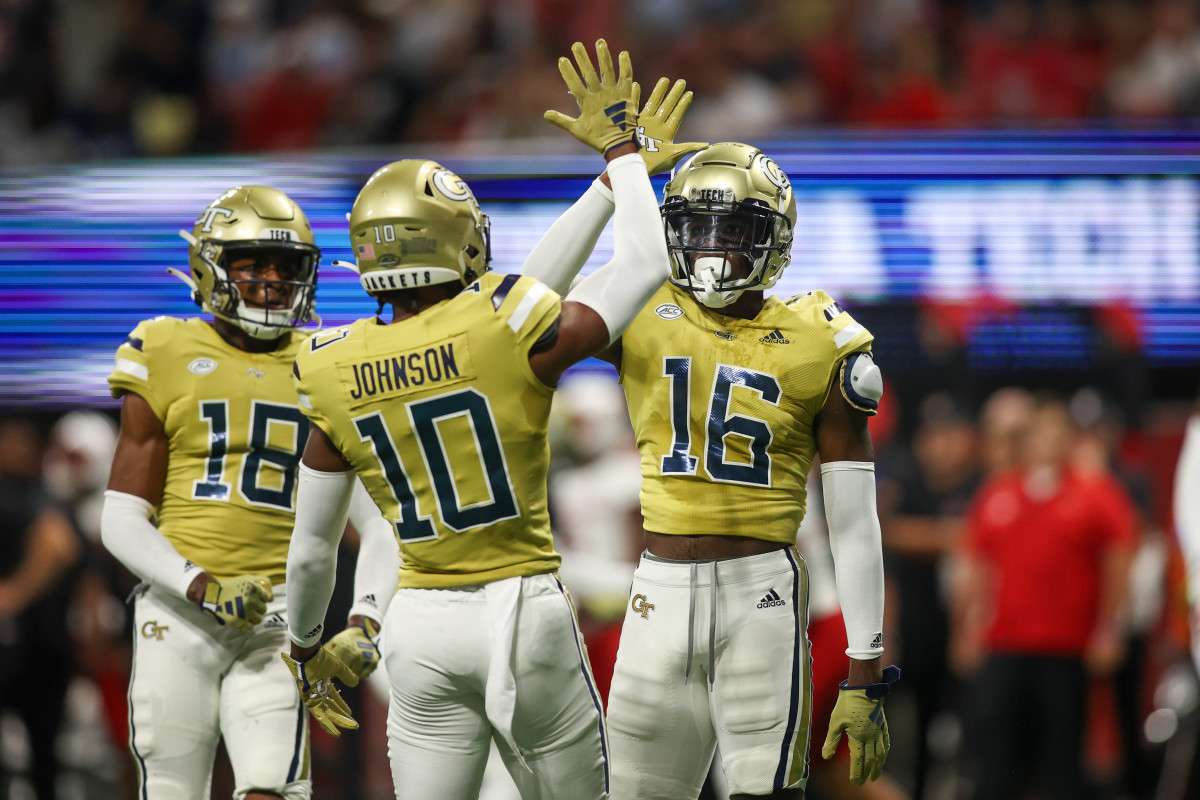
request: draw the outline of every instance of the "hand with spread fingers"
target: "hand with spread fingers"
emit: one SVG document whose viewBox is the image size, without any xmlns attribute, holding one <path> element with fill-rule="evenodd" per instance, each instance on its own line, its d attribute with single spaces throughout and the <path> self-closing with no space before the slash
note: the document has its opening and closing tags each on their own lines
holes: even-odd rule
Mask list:
<svg viewBox="0 0 1200 800">
<path fill-rule="evenodd" d="M 900 669 L 890 665 L 883 672 L 883 682 L 864 686 L 849 686 L 843 681 L 831 718 L 828 734 L 822 750 L 822 757 L 828 761 L 835 755 L 841 736 L 845 733 L 850 754 L 850 781 L 857 785 L 863 785 L 868 779 L 874 781 L 880 777 L 890 749 L 890 738 L 884 710 L 884 702 L 893 683 L 900 678 Z"/>
<path fill-rule="evenodd" d="M 380 658 L 379 650 L 374 641 L 379 632 L 379 626 L 369 619 L 363 618 L 361 625 L 353 624 L 349 625 L 342 631 L 332 637 L 325 645 L 337 658 L 345 664 L 361 679 L 368 677 L 378 666 Z"/>
<path fill-rule="evenodd" d="M 221 625 L 228 625 L 244 632 L 250 632 L 265 616 L 268 602 L 274 599 L 272 586 L 269 579 L 259 575 L 247 574 L 232 577 L 208 580 L 199 604 L 201 608 L 214 616 Z"/>
<path fill-rule="evenodd" d="M 308 657 L 298 660 L 286 653 L 280 654 L 295 679 L 302 701 L 319 725 L 330 735 L 340 736 L 340 728 L 353 730 L 359 727 L 346 703 L 333 683 L 333 678 L 338 678 L 347 686 L 356 686 L 360 680 L 353 670 L 333 654 L 326 645 L 319 648 Z"/>
<path fill-rule="evenodd" d="M 674 141 L 682 120 L 693 99 L 693 93 L 686 90 L 686 80 L 677 80 L 672 86 L 666 77 L 659 79 L 645 105 L 638 115 L 636 133 L 642 156 L 646 163 L 649 174 L 653 175 L 670 170 L 686 155 L 705 149 L 709 143 L 697 142 L 678 143 Z M 635 90 L 635 94 L 640 94 L 640 90 Z"/>
<path fill-rule="evenodd" d="M 559 59 L 560 72 L 571 94 L 579 105 L 579 116 L 574 119 L 554 110 L 545 112 L 545 119 L 570 133 L 583 143 L 603 154 L 619 146 L 635 141 L 635 131 L 637 120 L 638 89 L 632 78 L 631 62 L 627 51 L 622 51 L 618 57 L 619 73 L 614 73 L 612 59 L 606 42 L 602 39 L 597 41 L 596 53 L 600 71 L 598 75 L 583 44 L 577 41 L 571 48 L 579 70 L 565 56 Z"/>
</svg>

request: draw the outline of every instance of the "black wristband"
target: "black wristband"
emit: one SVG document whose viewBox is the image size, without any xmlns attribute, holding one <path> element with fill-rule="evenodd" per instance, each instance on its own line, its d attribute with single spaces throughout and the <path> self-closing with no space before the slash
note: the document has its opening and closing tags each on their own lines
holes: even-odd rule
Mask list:
<svg viewBox="0 0 1200 800">
<path fill-rule="evenodd" d="M 844 680 L 839 684 L 840 690 L 861 690 L 865 692 L 867 698 L 873 700 L 886 698 L 890 691 L 891 686 L 900 679 L 901 671 L 898 666 L 890 665 L 883 670 L 883 681 L 879 683 L 856 686 L 848 686 L 848 680 Z"/>
</svg>

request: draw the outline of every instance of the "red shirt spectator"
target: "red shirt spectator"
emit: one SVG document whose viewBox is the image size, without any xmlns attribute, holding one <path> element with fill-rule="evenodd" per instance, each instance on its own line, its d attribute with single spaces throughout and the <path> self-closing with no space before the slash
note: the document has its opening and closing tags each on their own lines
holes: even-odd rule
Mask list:
<svg viewBox="0 0 1200 800">
<path fill-rule="evenodd" d="M 1083 656 L 1096 626 L 1105 554 L 1115 547 L 1132 547 L 1137 535 L 1135 510 L 1124 490 L 1111 478 L 1085 476 L 1067 467 L 1052 494 L 1043 498 L 1031 497 L 1024 472 L 1012 472 L 995 478 L 980 491 L 967 518 L 967 551 L 990 565 L 993 583 L 992 616 L 985 633 L 985 646 L 991 652 Z"/>
</svg>

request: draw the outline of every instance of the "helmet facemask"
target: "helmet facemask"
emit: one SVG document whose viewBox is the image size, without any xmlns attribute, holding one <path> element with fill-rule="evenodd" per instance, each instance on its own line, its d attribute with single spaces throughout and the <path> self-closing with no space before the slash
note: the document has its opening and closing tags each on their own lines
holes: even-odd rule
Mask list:
<svg viewBox="0 0 1200 800">
<path fill-rule="evenodd" d="M 213 271 L 214 283 L 210 298 L 213 313 L 243 329 L 254 338 L 265 339 L 279 338 L 287 329 L 305 325 L 312 320 L 319 250 L 314 246 L 296 242 L 282 242 L 235 241 L 214 244 L 218 254 L 216 260 L 207 256 L 209 241 L 201 244 L 200 255 Z M 254 261 L 239 270 L 232 267 L 249 259 Z M 233 277 L 233 273 L 248 273 L 254 277 Z M 275 272 L 275 277 L 266 277 L 269 270 Z"/>
<path fill-rule="evenodd" d="M 775 283 L 790 257 L 792 223 L 786 216 L 755 199 L 735 200 L 733 191 L 704 192 L 705 198 L 690 200 L 677 196 L 667 198 L 661 209 L 672 270 L 671 282 L 691 292 L 700 303 L 711 308 L 723 308 L 735 302 L 744 291 L 766 289 Z"/>
</svg>

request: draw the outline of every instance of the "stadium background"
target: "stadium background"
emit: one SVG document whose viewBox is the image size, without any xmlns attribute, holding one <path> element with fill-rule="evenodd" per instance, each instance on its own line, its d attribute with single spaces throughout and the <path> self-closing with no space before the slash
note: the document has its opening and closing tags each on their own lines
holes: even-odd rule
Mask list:
<svg viewBox="0 0 1200 800">
<path fill-rule="evenodd" d="M 873 428 L 885 462 L 912 469 L 914 436 L 953 425 L 969 432 L 973 465 L 987 457 L 977 415 L 994 391 L 1011 386 L 1064 392 L 1084 432 L 1099 432 L 1140 505 L 1149 573 L 1137 577 L 1133 601 L 1141 604 L 1134 725 L 1119 722 L 1111 681 L 1098 681 L 1088 748 L 1089 772 L 1101 797 L 1170 797 L 1173 758 L 1194 758 L 1199 720 L 1182 674 L 1186 614 L 1178 556 L 1169 534 L 1171 480 L 1184 422 L 1200 383 L 1200 141 L 1200 4 L 1182 0 L 1073 2 L 890 0 L 648 0 L 586 4 L 561 0 L 364 0 L 358 3 L 173 0 L 11 0 L 0 7 L 0 404 L 5 424 L 43 439 L 48 464 L 98 457 L 105 437 L 92 426 L 55 426 L 70 411 L 116 412 L 104 383 L 116 345 L 143 317 L 194 313 L 185 289 L 164 270 L 184 263 L 185 245 L 177 235 L 216 194 L 235 183 L 264 183 L 285 190 L 307 211 L 324 254 L 317 308 L 330 325 L 373 312 L 352 274 L 329 265 L 348 256 L 343 218 L 364 178 L 384 162 L 407 156 L 435 157 L 467 179 L 492 218 L 495 269 L 514 272 L 538 236 L 594 176 L 600 161 L 540 120 L 544 108 L 568 109 L 553 62 L 573 41 L 602 37 L 630 52 L 644 86 L 663 74 L 687 79 L 697 98 L 681 135 L 688 140 L 748 140 L 765 148 L 792 177 L 800 207 L 794 258 L 777 292 L 829 291 L 875 333 L 892 400 Z M 119 709 L 127 638 L 119 593 L 126 581 L 88 530 L 86 495 L 58 487 L 80 527 L 85 555 L 56 589 L 73 599 L 61 630 L 74 673 L 61 749 L 63 797 L 127 797 L 129 776 Z M 314 736 L 317 796 L 383 796 L 388 788 L 379 707 L 361 694 L 368 730 L 340 741 Z M 585 379 L 563 405 L 555 468 L 566 477 L 627 447 L 607 393 Z M 940 725 L 932 738 L 927 798 L 950 798 L 965 790 L 953 687 L 949 686 Z M 909 791 L 917 770 L 903 697 L 892 712 L 895 753 L 888 771 Z M 0 715 L 0 763 L 19 769 L 26 757 L 19 722 Z M 560 526 L 581 515 L 565 489 L 556 502 Z M 598 544 L 608 560 L 627 558 L 631 547 Z M 889 534 L 886 472 L 881 485 L 885 545 Z M 589 268 L 604 262 L 612 244 L 604 237 Z M 607 613 L 601 598 L 592 613 L 599 636 Z M 608 368 L 589 362 L 578 371 L 605 375 Z"/>
</svg>

